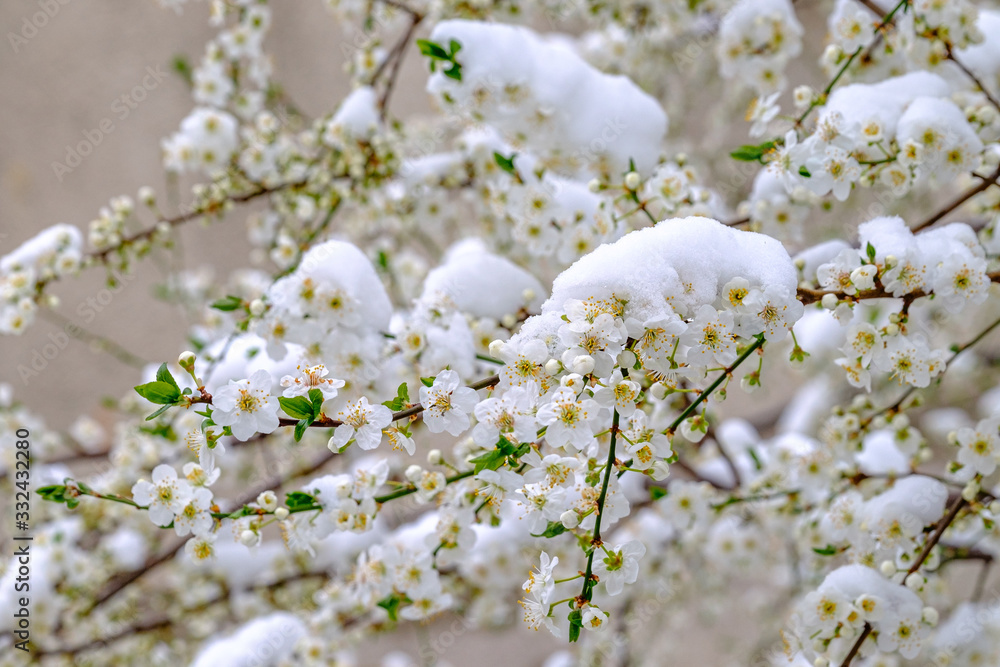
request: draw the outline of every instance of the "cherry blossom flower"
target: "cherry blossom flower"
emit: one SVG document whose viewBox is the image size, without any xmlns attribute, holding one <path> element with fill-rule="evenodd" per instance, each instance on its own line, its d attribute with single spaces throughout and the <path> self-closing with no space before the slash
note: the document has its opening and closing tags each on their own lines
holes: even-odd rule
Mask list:
<svg viewBox="0 0 1000 667">
<path fill-rule="evenodd" d="M 329 371 L 322 363 L 314 366 L 298 366 L 299 377 L 287 375 L 281 379 L 281 386 L 286 388 L 282 395 L 287 398 L 298 396 L 308 396 L 309 390 L 313 388 L 319 388 L 325 401 L 337 397 L 339 389 L 345 387 L 345 381 L 334 378 L 326 379 Z"/>
<path fill-rule="evenodd" d="M 625 584 L 632 584 L 636 582 L 639 571 L 639 560 L 646 554 L 646 548 L 644 544 L 636 539 L 607 550 L 603 559 L 599 553 L 594 560 L 594 571 L 605 585 L 609 595 L 614 596 L 619 595 L 623 590 Z"/>
<path fill-rule="evenodd" d="M 175 520 L 175 516 L 181 513 L 184 508 L 192 498 L 192 489 L 186 480 L 178 479 L 177 472 L 171 465 L 162 464 L 153 469 L 152 476 L 152 483 L 142 480 L 138 481 L 132 488 L 133 500 L 141 506 L 147 508 L 150 520 L 157 525 L 166 526 Z"/>
<path fill-rule="evenodd" d="M 419 391 L 420 401 L 424 408 L 423 419 L 431 433 L 438 433 L 445 431 L 454 436 L 458 436 L 470 426 L 469 414 L 477 408 L 478 396 L 475 390 L 460 385 L 460 378 L 454 371 L 446 370 L 437 375 L 431 387 L 422 386 Z"/>
<path fill-rule="evenodd" d="M 343 423 L 335 428 L 333 437 L 329 440 L 328 447 L 332 450 L 337 451 L 354 439 L 362 450 L 369 450 L 377 448 L 381 442 L 383 429 L 387 427 L 392 421 L 392 412 L 384 405 L 370 405 L 367 398 L 363 396 L 356 401 L 351 402 L 337 414 Z"/>
<path fill-rule="evenodd" d="M 220 426 L 229 426 L 237 439 L 245 441 L 257 433 L 272 433 L 280 424 L 277 415 L 279 403 L 270 393 L 272 383 L 270 374 L 264 370 L 258 370 L 246 380 L 230 380 L 229 384 L 216 392 L 213 401 L 214 408 L 211 419 Z"/>
</svg>

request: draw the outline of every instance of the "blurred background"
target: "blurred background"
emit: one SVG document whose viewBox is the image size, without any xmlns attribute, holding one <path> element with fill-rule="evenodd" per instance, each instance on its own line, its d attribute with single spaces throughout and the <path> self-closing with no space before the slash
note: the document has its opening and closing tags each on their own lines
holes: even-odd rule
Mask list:
<svg viewBox="0 0 1000 667">
<path fill-rule="evenodd" d="M 214 31 L 208 24 L 208 2 L 188 2 L 180 15 L 149 0 L 134 2 L 52 0 L 58 11 L 37 31 L 25 26 L 40 9 L 38 2 L 7 2 L 0 4 L 0 25 L 5 42 L 0 49 L 0 89 L 6 91 L 0 110 L 0 255 L 5 254 L 46 227 L 62 221 L 84 229 L 112 197 L 125 193 L 134 198 L 139 187 L 149 184 L 162 198 L 168 189 L 160 158 L 159 140 L 173 132 L 194 105 L 187 86 L 171 64 L 179 55 L 196 64 Z M 112 339 L 133 356 L 148 361 L 173 360 L 180 351 L 186 326 L 182 310 L 153 299 L 154 286 L 163 280 L 165 261 L 196 267 L 210 263 L 221 278 L 248 261 L 244 219 L 251 208 L 243 206 L 212 227 L 184 226 L 173 258 L 155 257 L 136 263 L 133 275 L 106 305 L 94 301 L 105 287 L 103 271 L 95 269 L 53 288 L 61 303 L 58 312 L 92 333 Z M 101 395 L 118 396 L 136 383 L 137 369 L 81 340 L 73 341 L 37 375 L 23 379 L 18 371 L 66 324 L 44 316 L 20 338 L 4 337 L 0 343 L 0 380 L 13 386 L 15 397 L 39 412 L 52 427 L 65 428 L 81 410 L 99 405 Z M 281 81 L 290 100 L 312 119 L 334 109 L 349 90 L 343 48 L 352 44 L 352 34 L 339 26 L 321 2 L 298 2 L 276 11 L 266 47 L 272 55 L 276 79 Z M 428 111 L 423 64 L 409 54 L 394 104 L 409 111 Z M 54 165 L 76 164 L 67 152 L 89 136 L 98 145 L 68 171 Z M 190 200 L 187 184 L 172 188 L 184 203 Z M 103 120 L 112 123 L 111 133 L 100 132 Z"/>
</svg>

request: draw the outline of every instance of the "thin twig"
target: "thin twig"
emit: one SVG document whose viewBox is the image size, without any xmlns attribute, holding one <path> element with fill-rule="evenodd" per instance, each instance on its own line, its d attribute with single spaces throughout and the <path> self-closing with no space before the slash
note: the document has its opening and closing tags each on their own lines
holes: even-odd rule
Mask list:
<svg viewBox="0 0 1000 667">
<path fill-rule="evenodd" d="M 982 93 L 986 96 L 990 103 L 996 110 L 1000 111 L 1000 103 L 990 92 L 978 77 L 961 62 L 956 56 L 950 46 L 948 46 L 947 57 L 950 60 L 968 77 L 973 81 Z"/>
<path fill-rule="evenodd" d="M 997 183 L 1000 178 L 1000 165 L 994 172 L 985 178 L 980 176 L 982 180 L 979 184 L 974 187 L 969 189 L 936 213 L 912 229 L 913 232 L 918 232 L 934 224 L 975 196 Z"/>
</svg>

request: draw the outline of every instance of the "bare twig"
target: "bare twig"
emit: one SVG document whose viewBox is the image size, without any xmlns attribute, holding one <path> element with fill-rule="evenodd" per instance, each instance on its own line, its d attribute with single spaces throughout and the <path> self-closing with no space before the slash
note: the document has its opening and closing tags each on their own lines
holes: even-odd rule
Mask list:
<svg viewBox="0 0 1000 667">
<path fill-rule="evenodd" d="M 913 228 L 912 232 L 918 232 L 934 224 L 975 196 L 986 190 L 997 182 L 1000 177 L 1000 165 L 994 172 L 986 177 L 979 177 L 982 179 L 980 183 L 962 194 L 936 213 Z"/>
</svg>

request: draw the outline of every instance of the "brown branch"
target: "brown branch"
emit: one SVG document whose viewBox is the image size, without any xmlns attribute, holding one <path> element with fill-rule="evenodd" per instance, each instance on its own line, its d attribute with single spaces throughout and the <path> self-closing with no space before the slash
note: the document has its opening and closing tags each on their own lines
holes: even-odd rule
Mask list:
<svg viewBox="0 0 1000 667">
<path fill-rule="evenodd" d="M 819 302 L 828 294 L 832 294 L 842 301 L 858 301 L 883 298 L 901 298 L 907 306 L 915 300 L 922 297 L 930 296 L 931 294 L 921 290 L 914 291 L 897 297 L 880 287 L 870 290 L 860 291 L 852 295 L 842 291 L 829 291 L 818 289 L 799 287 L 797 291 L 797 298 L 804 306 Z M 1000 282 L 1000 271 L 996 271 L 986 274 L 991 282 Z"/>
<path fill-rule="evenodd" d="M 393 413 L 392 418 L 392 422 L 412 417 L 422 412 L 426 409 L 419 403 L 403 410 Z M 494 375 L 467 385 L 470 388 L 477 390 L 494 386 L 499 382 L 499 375 Z M 325 416 L 309 425 L 312 427 L 327 428 L 340 426 L 344 423 L 341 420 L 331 419 Z M 279 426 L 295 426 L 299 420 L 288 418 L 279 418 Z"/>
<path fill-rule="evenodd" d="M 871 625 L 867 622 L 866 622 L 863 630 L 857 641 L 852 647 L 850 651 L 841 664 L 841 667 L 848 667 L 859 652 L 861 646 L 871 633 L 873 629 Z"/>
<path fill-rule="evenodd" d="M 391 67 L 384 91 L 379 97 L 377 103 L 381 120 L 385 121 L 388 103 L 394 89 L 409 42 L 423 17 L 419 14 L 413 13 L 408 27 L 401 39 L 394 46 L 392 50 L 373 78 L 373 82 L 377 79 L 386 64 L 392 61 Z"/>
<path fill-rule="evenodd" d="M 968 503 L 963 497 L 959 496 L 948 513 L 940 520 L 934 532 L 926 544 L 918 558 L 908 570 L 901 583 L 905 585 L 907 579 L 913 574 L 918 571 L 929 556 L 931 551 L 938 542 L 945 531 L 957 517 L 960 512 Z"/>
<path fill-rule="evenodd" d="M 932 216 L 916 226 L 911 231 L 918 232 L 936 223 L 973 197 L 984 191 L 996 183 L 1000 177 L 1000 165 L 994 172 L 986 177 L 978 176 L 983 180 L 976 186 L 969 189 Z"/>
<path fill-rule="evenodd" d="M 242 203 L 292 187 L 304 186 L 305 181 L 297 181 L 285 183 L 272 187 L 255 186 L 255 188 L 243 194 L 216 201 L 212 201 L 173 217 L 159 219 L 156 225 L 123 238 L 118 244 L 85 254 L 82 261 L 82 266 L 89 266 L 95 263 L 106 263 L 111 253 L 118 251 L 127 246 L 135 243 L 149 240 L 157 234 L 160 226 L 165 223 L 171 227 L 175 227 L 191 220 L 223 211 L 226 203 Z M 37 281 L 36 286 L 36 292 L 40 295 L 48 284 L 58 279 L 58 277 L 50 277 Z"/>
<path fill-rule="evenodd" d="M 113 580 L 96 596 L 94 601 L 87 610 L 88 612 L 110 599 L 127 586 L 137 580 L 145 574 L 171 559 L 183 546 L 188 539 L 184 539 L 174 545 L 165 552 L 148 560 L 140 569 L 123 575 Z M 326 452 L 309 466 L 282 477 L 273 478 L 250 490 L 239 499 L 235 501 L 235 505 L 239 507 L 255 500 L 259 494 L 265 491 L 279 488 L 296 478 L 308 475 L 320 469 L 337 455 L 332 452 Z"/>
<path fill-rule="evenodd" d="M 73 646 L 48 650 L 41 650 L 36 652 L 36 657 L 51 655 L 76 655 L 92 649 L 100 648 L 135 634 L 149 632 L 173 625 L 176 620 L 167 614 L 161 614 L 127 627 L 111 635 Z M 272 582 L 251 586 L 248 590 L 260 591 L 273 589 L 294 582 L 315 577 L 328 578 L 324 573 L 302 572 L 280 578 Z M 230 593 L 227 591 L 192 608 L 182 610 L 184 616 L 203 611 L 218 603 L 230 599 Z"/>
<path fill-rule="evenodd" d="M 947 46 L 947 59 L 951 60 L 963 73 L 973 81 L 982 93 L 986 96 L 990 103 L 996 110 L 1000 111 L 1000 103 L 989 91 L 979 78 L 961 62 L 958 60 L 950 46 Z"/>
<path fill-rule="evenodd" d="M 900 584 L 905 585 L 907 579 L 920 568 L 929 556 L 932 550 L 948 527 L 950 526 L 967 503 L 964 498 L 959 497 L 948 512 L 938 523 L 934 532 L 927 542 L 918 558 L 909 569 Z M 841 663 L 841 667 L 848 667 L 859 651 L 862 644 L 872 632 L 872 626 L 866 622 L 864 630 L 852 647 L 845 660 Z"/>
</svg>

